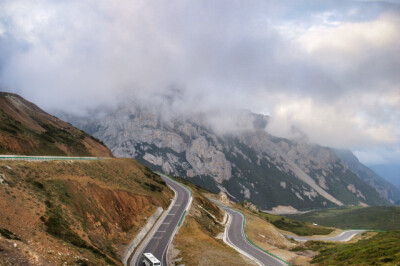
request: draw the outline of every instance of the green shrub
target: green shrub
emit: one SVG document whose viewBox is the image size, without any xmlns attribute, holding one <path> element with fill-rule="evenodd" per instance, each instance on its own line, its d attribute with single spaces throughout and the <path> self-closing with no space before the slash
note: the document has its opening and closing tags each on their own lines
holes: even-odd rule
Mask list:
<svg viewBox="0 0 400 266">
<path fill-rule="evenodd" d="M 347 265 L 380 265 L 384 264 L 393 265 L 399 265 L 400 261 L 400 231 L 389 231 L 387 232 L 380 232 L 371 238 L 362 240 L 355 243 L 345 244 L 337 244 L 324 247 L 320 250 L 320 254 L 313 258 L 312 263 L 317 263 L 320 265 L 340 265 L 344 263 Z"/>
<path fill-rule="evenodd" d="M 11 240 L 19 240 L 19 241 L 21 240 L 17 235 L 10 231 L 6 229 L 2 228 L 0 228 L 0 234 L 4 237 Z"/>
</svg>

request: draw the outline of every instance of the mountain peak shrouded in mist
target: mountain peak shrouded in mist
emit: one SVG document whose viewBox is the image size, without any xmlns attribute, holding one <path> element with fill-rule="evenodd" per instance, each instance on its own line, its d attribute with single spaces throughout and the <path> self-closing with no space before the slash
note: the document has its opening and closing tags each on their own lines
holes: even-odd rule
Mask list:
<svg viewBox="0 0 400 266">
<path fill-rule="evenodd" d="M 238 264 L 334 264 L 352 256 L 348 263 L 394 263 L 400 261 L 400 247 L 395 240 L 381 247 L 386 236 L 398 236 L 400 232 L 364 232 L 377 228 L 374 221 L 365 221 L 358 209 L 375 214 L 376 221 L 397 230 L 396 211 L 400 198 L 400 151 L 400 0 L 273 0 L 237 1 L 227 0 L 173 1 L 121 0 L 117 1 L 79 0 L 0 0 L 0 160 L 0 260 L 0 264 L 97 265 L 142 263 L 143 252 L 151 252 L 163 265 L 179 263 L 189 265 Z M 305 235 L 329 234 L 334 228 L 322 228 L 330 225 L 310 220 L 306 223 L 268 213 L 309 212 L 312 217 L 312 210 L 333 213 L 336 229 L 365 228 L 327 238 L 347 241 L 356 233 L 350 244 L 341 243 L 308 244 L 283 232 Z M 218 193 L 244 215 L 239 215 L 213 201 Z"/>
<path fill-rule="evenodd" d="M 132 103 L 117 108 L 101 117 L 79 117 L 67 116 L 67 120 L 104 141 L 116 157 L 131 157 L 152 168 L 169 174 L 184 177 L 193 182 L 214 192 L 224 191 L 233 200 L 238 201 L 249 200 L 264 210 L 280 206 L 290 206 L 297 209 L 325 208 L 346 205 L 373 205 L 388 204 L 389 195 L 387 187 L 380 188 L 387 193 L 378 194 L 377 190 L 366 183 L 341 160 L 333 149 L 309 143 L 300 139 L 279 138 L 267 133 L 269 117 L 242 110 L 227 114 L 219 114 L 220 124 L 208 122 L 217 117 L 205 119 L 203 114 L 186 116 L 166 116 L 156 108 L 148 107 L 142 108 Z M 229 125 L 235 124 L 242 130 L 221 130 L 225 117 L 236 118 L 236 123 L 230 120 Z"/>
<path fill-rule="evenodd" d="M 0 2 L 0 86 L 7 88 L 34 102 L 49 112 L 60 111 L 83 116 L 90 110 L 106 107 L 112 109 L 128 99 L 150 106 L 168 105 L 169 114 L 186 115 L 204 113 L 218 131 L 236 130 L 238 125 L 234 119 L 227 117 L 219 119 L 221 115 L 235 110 L 248 109 L 255 113 L 269 114 L 267 129 L 273 135 L 288 138 L 307 136 L 311 143 L 353 150 L 363 163 L 400 164 L 400 97 L 399 93 L 400 45 L 400 5 L 392 1 L 319 1 L 317 5 L 308 1 L 255 1 L 250 3 L 208 0 L 191 3 L 185 1 L 156 3 L 143 0 L 118 2 L 111 5 L 100 1 L 53 1 L 5 0 Z"/>
</svg>

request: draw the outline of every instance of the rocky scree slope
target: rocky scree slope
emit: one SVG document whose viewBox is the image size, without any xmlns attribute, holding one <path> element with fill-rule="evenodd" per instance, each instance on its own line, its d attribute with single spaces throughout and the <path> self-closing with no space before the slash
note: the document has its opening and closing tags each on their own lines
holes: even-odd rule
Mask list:
<svg viewBox="0 0 400 266">
<path fill-rule="evenodd" d="M 101 142 L 69 124 L 45 112 L 34 104 L 13 93 L 0 92 L 0 154 L 44 155 L 79 156 L 113 157 L 111 151 Z"/>
<path fill-rule="evenodd" d="M 214 132 L 202 115 L 194 115 L 189 118 L 177 117 L 166 117 L 154 108 L 143 108 L 125 105 L 102 116 L 90 116 L 82 118 L 68 116 L 64 119 L 100 139 L 110 148 L 116 157 L 132 157 L 147 166 L 173 175 L 185 177 L 191 181 L 216 193 L 224 191 L 235 201 L 249 200 L 262 209 L 269 209 L 280 206 L 291 206 L 297 209 L 308 209 L 352 205 L 379 205 L 388 203 L 376 190 L 362 180 L 338 157 L 333 149 L 307 143 L 303 141 L 278 138 L 267 133 L 265 129 L 268 122 L 268 117 L 244 111 L 240 117 L 240 121 L 245 122 L 252 127 L 229 134 L 222 134 Z"/>
</svg>

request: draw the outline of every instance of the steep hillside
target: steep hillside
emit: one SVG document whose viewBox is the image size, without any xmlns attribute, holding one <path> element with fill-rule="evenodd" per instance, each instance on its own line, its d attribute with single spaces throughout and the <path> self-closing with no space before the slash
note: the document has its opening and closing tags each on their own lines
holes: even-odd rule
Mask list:
<svg viewBox="0 0 400 266">
<path fill-rule="evenodd" d="M 40 162 L 0 161 L 0 265 L 38 265 L 119 265 L 125 247 L 136 235 L 145 223 L 147 218 L 153 214 L 157 207 L 167 208 L 174 194 L 160 177 L 132 159 L 106 159 L 97 161 L 68 161 Z"/>
<path fill-rule="evenodd" d="M 337 154 L 349 168 L 361 178 L 365 182 L 376 189 L 383 197 L 389 200 L 393 203 L 400 201 L 400 190 L 390 183 L 378 175 L 370 169 L 364 165 L 360 163 L 356 156 L 352 152 L 348 150 L 334 150 Z"/>
<path fill-rule="evenodd" d="M 265 129 L 268 122 L 268 117 L 244 111 L 238 115 L 239 127 L 247 130 L 236 130 L 229 134 L 216 133 L 201 114 L 188 117 L 166 115 L 154 107 L 142 107 L 125 105 L 105 115 L 80 118 L 72 117 L 66 118 L 73 124 L 105 142 L 116 156 L 136 158 L 140 162 L 152 168 L 171 174 L 188 178 L 193 182 L 214 192 L 224 191 L 235 201 L 249 200 L 263 209 L 280 208 L 280 206 L 291 206 L 297 209 L 308 209 L 352 205 L 376 205 L 389 204 L 373 188 L 364 182 L 344 164 L 332 149 L 299 141 L 277 138 L 268 134 Z"/>
<path fill-rule="evenodd" d="M 46 155 L 90 156 L 103 157 L 112 157 L 110 150 L 98 140 L 79 130 L 55 117 L 50 115 L 42 110 L 34 104 L 13 93 L 0 92 L 0 154 Z"/>
</svg>

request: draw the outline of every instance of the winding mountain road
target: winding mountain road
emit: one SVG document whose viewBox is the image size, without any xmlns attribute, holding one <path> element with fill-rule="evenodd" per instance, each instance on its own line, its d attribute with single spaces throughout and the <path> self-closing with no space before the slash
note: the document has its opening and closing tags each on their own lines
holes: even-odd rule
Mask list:
<svg viewBox="0 0 400 266">
<path fill-rule="evenodd" d="M 170 207 L 161 224 L 156 224 L 159 226 L 156 232 L 148 239 L 144 248 L 141 248 L 136 261 L 131 261 L 129 265 L 134 266 L 142 265 L 143 257 L 143 253 L 151 253 L 161 261 L 162 265 L 167 265 L 166 251 L 176 232 L 191 202 L 191 193 L 187 188 L 164 175 L 160 174 L 161 177 L 175 193 L 175 200 Z M 287 265 L 287 263 L 277 257 L 267 253 L 249 242 L 244 231 L 244 218 L 243 214 L 224 205 L 218 201 L 211 199 L 227 212 L 229 219 L 225 232 L 224 240 L 239 252 L 255 260 L 258 264 L 267 266 L 278 265 Z M 48 161 L 55 160 L 101 160 L 105 158 L 91 157 L 40 156 L 0 155 L 0 160 Z M 287 234 L 282 234 L 297 241 L 305 242 L 311 240 L 334 241 L 346 242 L 356 235 L 364 232 L 368 230 L 348 230 L 342 232 L 340 235 L 331 237 L 304 237 Z"/>
<path fill-rule="evenodd" d="M 255 246 L 248 241 L 243 228 L 245 219 L 243 214 L 226 206 L 215 200 L 212 200 L 216 203 L 228 213 L 229 219 L 225 232 L 224 239 L 228 244 L 234 248 L 239 252 L 249 257 L 257 262 L 258 264 L 267 266 L 282 265 L 286 265 L 288 264 L 281 260 L 279 258 L 267 253 L 259 248 Z"/>
<path fill-rule="evenodd" d="M 186 211 L 190 204 L 191 200 L 191 193 L 187 188 L 164 175 L 160 174 L 162 178 L 167 184 L 175 193 L 175 200 L 170 207 L 167 214 L 166 214 L 163 222 L 156 224 L 160 226 L 158 228 L 145 245 L 145 247 L 140 250 L 136 261 L 131 261 L 130 264 L 131 266 L 135 265 L 138 266 L 143 264 L 143 253 L 152 253 L 155 257 L 161 261 L 162 265 L 167 265 L 166 251 L 175 234 Z"/>
<path fill-rule="evenodd" d="M 327 241 L 336 241 L 343 242 L 348 241 L 353 237 L 356 235 L 368 231 L 366 230 L 346 230 L 348 231 L 343 231 L 340 235 L 331 237 L 306 237 L 298 236 L 287 234 L 282 234 L 297 241 L 305 242 L 310 240 Z"/>
</svg>

